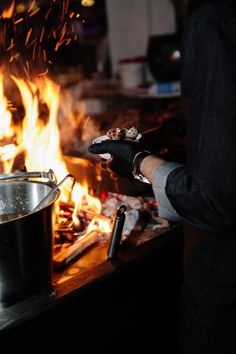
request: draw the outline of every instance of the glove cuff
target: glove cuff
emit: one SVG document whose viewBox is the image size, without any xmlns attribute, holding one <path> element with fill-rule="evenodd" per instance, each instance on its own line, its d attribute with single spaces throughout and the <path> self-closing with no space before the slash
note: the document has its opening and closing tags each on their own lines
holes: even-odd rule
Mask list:
<svg viewBox="0 0 236 354">
<path fill-rule="evenodd" d="M 133 163 L 133 173 L 134 177 L 138 177 L 142 179 L 145 178 L 141 173 L 140 169 L 141 163 L 143 160 L 143 159 L 152 154 L 151 152 L 147 150 L 144 150 L 139 152 L 134 156 Z"/>
</svg>

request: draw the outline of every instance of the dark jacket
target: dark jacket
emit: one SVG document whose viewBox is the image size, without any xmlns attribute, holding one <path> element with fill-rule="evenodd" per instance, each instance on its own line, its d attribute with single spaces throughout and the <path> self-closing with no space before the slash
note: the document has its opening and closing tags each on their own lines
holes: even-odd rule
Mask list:
<svg viewBox="0 0 236 354">
<path fill-rule="evenodd" d="M 220 353 L 225 354 L 236 353 L 236 238 L 235 234 L 236 218 L 236 64 L 236 1 L 220 0 L 203 1 L 203 5 L 193 14 L 183 36 L 182 59 L 182 97 L 186 116 L 187 136 L 187 167 L 179 167 L 170 174 L 167 181 L 166 192 L 171 204 L 186 223 L 185 246 L 185 275 L 181 314 L 182 352 L 187 354 Z"/>
</svg>

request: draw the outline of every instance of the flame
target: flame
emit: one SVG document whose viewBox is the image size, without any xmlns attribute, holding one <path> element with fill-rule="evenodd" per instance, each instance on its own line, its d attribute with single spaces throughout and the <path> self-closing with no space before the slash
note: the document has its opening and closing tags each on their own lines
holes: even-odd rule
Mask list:
<svg viewBox="0 0 236 354">
<path fill-rule="evenodd" d="M 4 94 L 3 83 L 3 76 L 1 73 L 0 78 L 0 116 L 4 118 L 0 120 L 0 143 L 3 138 L 8 138 L 17 134 L 17 145 L 13 143 L 2 146 L 0 145 L 0 160 L 9 162 L 3 167 L 10 172 L 14 159 L 19 151 L 24 151 L 26 171 L 47 171 L 51 168 L 60 181 L 69 173 L 63 158 L 63 154 L 60 144 L 60 134 L 57 119 L 60 102 L 60 87 L 50 79 L 45 76 L 37 78 L 35 81 L 28 81 L 12 76 L 11 77 L 19 91 L 24 111 L 24 115 L 21 129 L 12 126 L 12 117 L 7 104 L 7 99 Z M 71 200 L 75 206 L 72 218 L 75 225 L 79 225 L 78 212 L 83 208 L 91 211 L 94 216 L 86 234 L 90 231 L 96 229 L 102 232 L 111 232 L 110 223 L 99 217 L 102 207 L 100 200 L 89 194 L 88 190 L 88 186 L 85 181 L 83 185 L 76 182 L 72 191 L 71 184 L 65 183 L 61 189 L 61 195 L 60 199 L 65 202 Z M 45 110 L 42 115 L 42 105 Z"/>
<path fill-rule="evenodd" d="M 8 138 L 14 135 L 14 131 L 12 127 L 11 126 L 12 118 L 11 114 L 8 110 L 8 107 L 7 100 L 4 95 L 3 75 L 4 74 L 0 73 L 0 118 L 1 116 L 0 123 L 0 140 L 1 140 L 6 137 L 8 137 Z"/>
<path fill-rule="evenodd" d="M 23 120 L 23 125 L 22 144 L 27 154 L 26 159 L 26 167 L 28 171 L 37 170 L 49 170 L 53 165 L 53 169 L 56 175 L 61 179 L 67 174 L 67 169 L 65 164 L 63 161 L 60 145 L 59 131 L 56 120 L 59 103 L 59 87 L 51 81 L 47 79 L 38 80 L 37 84 L 30 82 L 26 82 L 15 77 L 12 77 L 19 89 L 25 110 L 25 116 Z M 43 122 L 43 120 L 39 118 L 39 113 L 40 95 L 48 108 L 49 113 L 48 122 Z M 44 155 L 47 158 L 43 158 Z"/>
<path fill-rule="evenodd" d="M 111 231 L 111 227 L 110 226 L 107 222 L 107 221 L 97 218 L 94 218 L 89 225 L 87 231 L 87 233 L 90 233 L 91 231 L 99 229 L 101 232 L 105 233 L 109 233 Z"/>
<path fill-rule="evenodd" d="M 0 71 L 0 129 L 0 161 L 3 165 L 4 172 L 9 173 L 11 170 L 13 162 L 13 158 L 18 154 L 19 150 L 13 142 L 14 138 L 14 129 L 12 125 L 12 117 L 11 113 L 8 109 L 8 102 L 4 94 L 3 74 Z"/>
</svg>

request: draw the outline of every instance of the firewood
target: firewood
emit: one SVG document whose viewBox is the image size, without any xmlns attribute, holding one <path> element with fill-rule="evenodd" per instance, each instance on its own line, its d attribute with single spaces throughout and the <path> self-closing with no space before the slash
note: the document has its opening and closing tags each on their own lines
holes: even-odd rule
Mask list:
<svg viewBox="0 0 236 354">
<path fill-rule="evenodd" d="M 60 251 L 55 255 L 53 261 L 55 269 L 56 268 L 60 268 L 65 266 L 81 253 L 83 251 L 91 245 L 95 243 L 99 240 L 99 233 L 96 231 L 92 231 L 86 235 L 82 238 L 79 239 L 72 244 Z"/>
</svg>

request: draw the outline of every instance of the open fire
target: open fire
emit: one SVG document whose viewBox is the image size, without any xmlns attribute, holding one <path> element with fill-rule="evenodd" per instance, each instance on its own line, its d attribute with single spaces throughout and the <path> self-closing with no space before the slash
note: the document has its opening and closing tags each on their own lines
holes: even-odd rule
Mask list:
<svg viewBox="0 0 236 354">
<path fill-rule="evenodd" d="M 0 110 L 1 114 L 0 137 L 0 163 L 1 173 L 9 173 L 25 169 L 28 172 L 53 170 L 60 181 L 69 173 L 61 150 L 60 135 L 57 119 L 58 110 L 60 106 L 60 87 L 50 79 L 45 77 L 39 78 L 33 82 L 13 77 L 9 78 L 17 91 L 20 98 L 20 106 L 15 108 L 4 91 L 4 76 L 0 74 Z M 110 238 L 113 221 L 116 210 L 123 204 L 127 206 L 124 236 L 126 236 L 139 224 L 140 231 L 149 224 L 154 227 L 165 227 L 169 224 L 163 223 L 158 217 L 157 207 L 153 198 L 134 197 L 116 194 L 106 191 L 98 198 L 90 193 L 86 180 L 82 184 L 77 181 L 71 191 L 71 183 L 65 184 L 61 187 L 61 194 L 56 206 L 56 220 L 54 242 L 55 263 L 58 267 L 66 264 L 89 246 L 101 240 L 106 240 Z M 15 118 L 19 112 L 21 116 L 20 120 Z M 143 215 L 143 225 L 141 220 Z"/>
<path fill-rule="evenodd" d="M 49 54 L 51 47 L 54 53 L 69 45 L 71 41 L 77 40 L 77 33 L 74 27 L 81 21 L 78 14 L 70 9 L 70 0 L 59 2 L 55 0 L 48 2 L 48 6 L 41 6 L 37 0 L 23 4 L 13 0 L 7 2 L 1 14 L 0 41 L 2 63 L 0 69 L 0 173 L 8 173 L 19 171 L 44 171 L 53 170 L 58 180 L 62 180 L 69 172 L 64 160 L 60 144 L 60 134 L 58 124 L 58 111 L 60 103 L 60 87 L 46 76 L 53 61 Z M 110 233 L 110 220 L 100 217 L 102 205 L 99 199 L 89 194 L 86 181 L 82 184 L 76 183 L 71 191 L 69 183 L 64 183 L 61 189 L 61 195 L 57 207 L 57 235 L 62 236 L 69 232 L 73 235 L 74 239 L 95 229 L 104 233 Z M 85 211 L 88 217 L 84 216 Z M 83 218 L 81 215 L 83 208 Z"/>
<path fill-rule="evenodd" d="M 0 111 L 1 115 L 0 136 L 0 161 L 2 173 L 9 173 L 24 168 L 27 172 L 36 171 L 47 171 L 52 168 L 59 180 L 66 176 L 69 172 L 63 159 L 60 143 L 60 135 L 57 120 L 57 116 L 59 105 L 59 98 L 60 90 L 59 86 L 49 79 L 45 77 L 37 79 L 35 82 L 19 79 L 13 76 L 11 78 L 19 93 L 21 100 L 23 115 L 21 122 L 14 123 L 14 113 L 8 97 L 4 94 L 4 79 L 3 74 L 0 74 Z M 111 218 L 102 216 L 101 213 L 102 205 L 99 199 L 89 194 L 86 182 L 83 185 L 76 182 L 71 192 L 69 184 L 65 184 L 61 189 L 61 194 L 57 208 L 56 228 L 55 237 L 57 244 L 64 243 L 63 240 L 69 242 L 84 238 L 85 236 L 90 235 L 90 242 L 95 242 L 100 234 L 109 234 L 111 230 Z M 93 232 L 93 238 L 91 238 L 91 230 Z M 97 234 L 95 239 L 94 235 Z"/>
<path fill-rule="evenodd" d="M 26 32 L 22 31 L 32 18 L 41 12 L 36 0 L 30 3 L 25 16 L 15 10 L 15 1 L 13 0 L 0 17 L 2 21 L 0 31 L 0 48 L 3 53 L 4 62 L 0 68 L 0 173 L 4 174 L 19 171 L 53 171 L 60 182 L 69 172 L 62 152 L 60 131 L 58 123 L 59 110 L 64 108 L 61 104 L 61 87 L 48 76 L 48 69 L 52 62 L 48 57 L 44 43 L 53 39 L 55 45 L 54 50 L 56 52 L 77 38 L 73 21 L 78 21 L 80 15 L 69 11 L 69 0 L 63 0 L 58 14 L 59 24 L 51 28 L 48 24 L 48 34 L 43 26 L 37 37 L 33 37 L 35 31 L 33 27 L 26 28 Z M 140 210 L 145 210 L 147 218 L 145 222 L 153 221 L 158 224 L 157 206 L 152 200 L 135 198 L 107 193 L 105 201 L 92 195 L 86 180 L 82 183 L 76 182 L 72 190 L 69 182 L 62 185 L 60 197 L 56 203 L 56 220 L 54 238 L 55 261 L 60 265 L 68 262 L 90 245 L 96 242 L 110 237 L 114 214 L 118 207 L 124 203 L 129 206 L 126 213 L 128 222 L 126 228 L 127 235 L 140 218 Z M 26 54 L 24 59 L 18 50 L 19 33 L 25 33 L 23 48 Z M 57 2 L 53 0 L 44 15 L 44 20 L 47 22 Z M 5 35 L 8 28 L 13 35 L 7 41 Z M 88 122 L 84 114 L 81 114 L 80 121 Z M 19 75 L 19 67 L 21 67 L 23 75 Z M 38 72 L 38 65 L 43 69 Z"/>
</svg>

